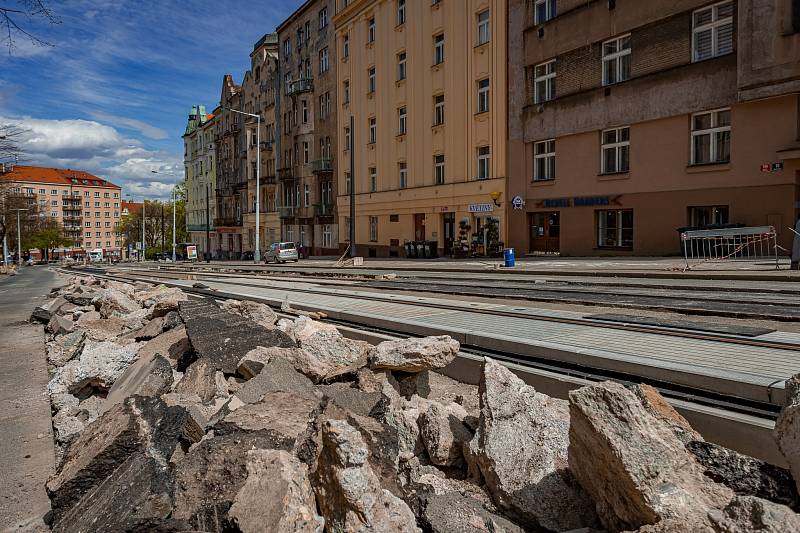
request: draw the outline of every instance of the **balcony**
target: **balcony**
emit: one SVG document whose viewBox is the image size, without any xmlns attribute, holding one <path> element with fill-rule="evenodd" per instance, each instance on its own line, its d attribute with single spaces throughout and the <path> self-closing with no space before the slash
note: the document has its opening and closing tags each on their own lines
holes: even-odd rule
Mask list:
<svg viewBox="0 0 800 533">
<path fill-rule="evenodd" d="M 313 173 L 317 174 L 324 173 L 328 173 L 332 172 L 332 158 L 320 158 L 312 161 L 312 169 Z"/>
<path fill-rule="evenodd" d="M 214 218 L 214 227 L 234 227 L 241 226 L 241 220 L 234 217 L 225 217 L 221 218 Z"/>
<path fill-rule="evenodd" d="M 277 169 L 277 176 L 279 180 L 290 180 L 294 178 L 294 172 L 292 167 L 285 167 Z"/>
<path fill-rule="evenodd" d="M 293 96 L 304 92 L 308 92 L 313 90 L 313 78 L 303 78 L 290 83 L 287 88 L 286 92 L 287 96 Z"/>
<path fill-rule="evenodd" d="M 334 205 L 329 203 L 327 204 L 317 204 L 314 206 L 315 210 L 315 215 L 318 217 L 329 217 L 333 216 Z"/>
<path fill-rule="evenodd" d="M 278 213 L 280 218 L 294 218 L 296 208 L 294 207 L 279 207 L 278 209 Z"/>
<path fill-rule="evenodd" d="M 65 224 L 77 222 L 79 223 L 81 222 L 81 218 L 80 216 L 70 215 L 66 215 L 66 214 L 62 217 Z"/>
</svg>

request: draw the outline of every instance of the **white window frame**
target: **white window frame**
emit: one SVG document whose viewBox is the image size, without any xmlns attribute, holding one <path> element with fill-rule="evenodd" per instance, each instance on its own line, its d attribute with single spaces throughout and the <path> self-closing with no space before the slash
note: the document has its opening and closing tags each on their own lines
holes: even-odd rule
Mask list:
<svg viewBox="0 0 800 533">
<path fill-rule="evenodd" d="M 730 163 L 730 145 L 729 150 L 728 159 L 719 161 L 718 156 L 719 147 L 716 133 L 729 132 L 729 138 L 732 137 L 731 130 L 732 117 L 731 108 L 720 108 L 712 110 L 700 112 L 692 114 L 691 120 L 690 152 L 692 165 L 701 164 L 709 164 Z M 695 138 L 704 135 L 710 135 L 710 146 L 709 161 L 705 163 L 698 163 L 695 148 Z M 697 130 L 694 129 L 696 117 L 707 114 L 711 114 L 711 126 L 705 129 Z M 723 126 L 719 126 L 719 114 L 722 112 L 728 112 L 730 116 L 728 125 Z M 733 141 L 730 139 L 729 144 Z"/>
<path fill-rule="evenodd" d="M 343 104 L 349 104 L 350 100 L 350 80 L 348 79 L 343 81 L 343 91 L 344 95 Z"/>
<path fill-rule="evenodd" d="M 445 118 L 445 98 L 444 94 L 434 95 L 434 121 L 433 125 L 436 126 L 443 125 Z"/>
<path fill-rule="evenodd" d="M 309 207 L 310 203 L 310 188 L 308 184 L 303 184 L 303 189 L 304 207 Z"/>
<path fill-rule="evenodd" d="M 351 147 L 351 132 L 349 127 L 345 127 L 344 129 L 345 145 L 344 149 L 345 151 L 349 151 Z"/>
<path fill-rule="evenodd" d="M 695 10 L 692 14 L 692 62 L 702 61 L 728 54 L 733 52 L 735 44 L 734 41 L 734 19 L 733 15 L 735 11 L 732 0 L 726 0 L 721 2 Z M 712 40 L 711 49 L 711 55 L 707 57 L 698 58 L 698 34 L 706 31 L 711 31 Z M 731 25 L 731 46 L 730 51 L 720 52 L 719 47 L 719 37 L 720 29 L 726 25 Z M 712 17 L 710 22 L 700 25 L 696 25 L 697 15 L 707 11 L 711 11 Z M 731 15 L 719 18 L 719 8 L 731 5 Z"/>
<path fill-rule="evenodd" d="M 375 18 L 373 17 L 368 20 L 367 37 L 367 43 L 374 43 L 375 39 Z"/>
<path fill-rule="evenodd" d="M 398 135 L 405 135 L 407 132 L 407 110 L 406 105 L 402 107 L 398 108 Z"/>
<path fill-rule="evenodd" d="M 368 94 L 373 94 L 376 89 L 376 69 L 373 65 L 373 67 L 368 68 Z"/>
<path fill-rule="evenodd" d="M 478 168 L 477 179 L 480 180 L 490 179 L 491 175 L 490 163 L 491 153 L 490 147 L 488 146 L 482 146 L 477 148 L 477 158 Z M 481 152 L 486 149 L 486 154 Z"/>
<path fill-rule="evenodd" d="M 490 104 L 489 100 L 490 92 L 490 78 L 486 78 L 478 80 L 477 103 L 477 113 L 482 113 L 490 111 Z M 481 85 L 485 82 L 486 84 L 485 86 Z"/>
<path fill-rule="evenodd" d="M 434 65 L 439 65 L 443 63 L 445 59 L 445 49 L 444 51 L 445 40 L 444 33 L 439 33 L 433 36 L 434 44 Z"/>
<path fill-rule="evenodd" d="M 406 0 L 397 0 L 397 26 L 404 24 L 406 20 Z"/>
<path fill-rule="evenodd" d="M 533 181 L 536 182 L 555 180 L 556 176 L 555 171 L 556 153 L 555 138 L 539 141 L 534 143 L 534 172 Z M 544 176 L 540 175 L 539 168 L 539 161 L 544 159 Z M 544 148 L 540 154 L 539 147 Z"/>
<path fill-rule="evenodd" d="M 304 164 L 309 164 L 310 160 L 310 149 L 309 144 L 307 141 L 303 141 L 303 146 L 302 144 L 303 152 L 303 160 Z"/>
<path fill-rule="evenodd" d="M 602 47 L 603 54 L 602 59 L 602 72 L 603 80 L 602 82 L 604 86 L 619 83 L 630 79 L 631 67 L 630 59 L 631 53 L 631 34 L 629 33 L 603 42 Z M 614 62 L 614 80 L 609 80 L 607 74 L 606 64 Z M 615 52 L 606 54 L 606 45 L 614 44 L 615 48 Z M 622 78 L 624 74 L 623 63 L 626 59 L 628 64 L 627 77 Z M 627 48 L 621 50 L 620 48 L 627 39 Z"/>
<path fill-rule="evenodd" d="M 371 242 L 378 242 L 378 216 L 369 216 L 369 237 Z"/>
<path fill-rule="evenodd" d="M 320 74 L 327 72 L 329 69 L 329 61 L 328 46 L 319 51 L 319 70 Z"/>
<path fill-rule="evenodd" d="M 486 9 L 476 14 L 477 24 L 477 45 L 479 46 L 487 43 L 491 40 L 490 23 L 490 9 Z M 486 17 L 483 20 L 482 17 Z"/>
<path fill-rule="evenodd" d="M 376 117 L 370 117 L 368 120 L 369 144 L 375 144 L 377 139 L 377 128 Z"/>
<path fill-rule="evenodd" d="M 332 228 L 331 224 L 322 224 L 322 248 L 332 248 Z"/>
<path fill-rule="evenodd" d="M 349 33 L 345 33 L 343 36 L 342 41 L 342 58 L 345 59 L 349 57 Z"/>
<path fill-rule="evenodd" d="M 399 184 L 399 189 L 405 189 L 407 186 L 407 162 L 403 161 L 399 162 L 398 161 Z"/>
<path fill-rule="evenodd" d="M 405 80 L 407 76 L 407 71 L 406 67 L 407 61 L 407 54 L 405 50 L 397 54 L 398 75 L 397 80 L 400 81 Z"/>
<path fill-rule="evenodd" d="M 534 66 L 534 103 L 539 104 L 555 99 L 556 60 L 554 59 Z M 539 84 L 544 82 L 544 90 L 545 94 L 541 96 Z M 543 74 L 537 74 L 537 71 L 541 68 L 545 69 Z"/>
<path fill-rule="evenodd" d="M 435 154 L 434 157 L 434 181 L 435 185 L 443 185 L 445 181 L 445 158 L 444 154 Z"/>
<path fill-rule="evenodd" d="M 630 162 L 630 126 L 622 126 L 620 127 L 612 128 L 601 131 L 601 139 L 600 164 L 601 174 L 610 174 L 625 173 L 629 172 Z M 614 150 L 614 168 L 607 168 L 605 154 L 607 150 Z M 627 148 L 628 159 L 626 168 L 622 168 L 623 164 L 623 148 Z M 606 134 L 612 132 L 615 134 L 615 142 L 605 142 Z M 627 140 L 621 140 L 623 136 L 623 132 L 627 132 Z"/>
<path fill-rule="evenodd" d="M 377 192 L 378 187 L 377 182 L 377 167 L 369 167 L 369 178 L 370 192 Z"/>
<path fill-rule="evenodd" d="M 308 124 L 309 118 L 309 116 L 308 101 L 304 99 L 302 100 L 301 101 L 301 116 L 302 124 Z"/>
<path fill-rule="evenodd" d="M 327 6 L 321 9 L 318 16 L 319 18 L 319 29 L 321 29 L 325 28 L 328 24 L 327 10 Z"/>
<path fill-rule="evenodd" d="M 550 20 L 556 16 L 557 12 L 556 0 L 535 0 L 534 5 L 534 23 L 538 25 Z M 541 21 L 538 15 L 540 5 L 545 5 L 545 17 Z"/>
</svg>

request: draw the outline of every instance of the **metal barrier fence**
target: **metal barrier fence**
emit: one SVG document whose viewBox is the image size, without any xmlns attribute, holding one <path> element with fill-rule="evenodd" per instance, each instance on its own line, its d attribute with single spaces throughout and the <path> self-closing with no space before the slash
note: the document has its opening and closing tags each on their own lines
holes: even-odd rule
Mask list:
<svg viewBox="0 0 800 533">
<path fill-rule="evenodd" d="M 771 225 L 760 227 L 747 227 L 723 229 L 699 230 L 692 230 L 681 233 L 681 237 L 687 269 L 691 268 L 690 261 L 697 262 L 746 261 L 770 259 L 775 261 L 775 269 L 779 268 L 776 230 Z"/>
</svg>

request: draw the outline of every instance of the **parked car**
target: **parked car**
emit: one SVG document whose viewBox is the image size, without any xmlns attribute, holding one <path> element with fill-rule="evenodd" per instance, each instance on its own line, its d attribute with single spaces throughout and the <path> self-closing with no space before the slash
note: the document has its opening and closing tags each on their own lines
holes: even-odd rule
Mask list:
<svg viewBox="0 0 800 533">
<path fill-rule="evenodd" d="M 280 263 L 288 261 L 292 261 L 297 262 L 299 259 L 298 251 L 294 242 L 282 242 L 278 243 L 272 243 L 269 248 L 264 257 L 264 262 L 266 263 L 273 262 Z"/>
</svg>

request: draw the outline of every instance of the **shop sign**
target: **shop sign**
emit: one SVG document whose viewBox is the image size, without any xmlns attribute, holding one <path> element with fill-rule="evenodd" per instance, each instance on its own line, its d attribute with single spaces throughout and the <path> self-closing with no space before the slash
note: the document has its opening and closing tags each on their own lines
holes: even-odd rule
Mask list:
<svg viewBox="0 0 800 533">
<path fill-rule="evenodd" d="M 494 208 L 494 205 L 490 203 L 481 203 L 477 204 L 468 204 L 468 212 L 473 213 L 482 213 L 493 212 Z"/>
<path fill-rule="evenodd" d="M 544 199 L 536 203 L 536 208 L 566 208 L 571 207 L 600 206 L 621 205 L 619 202 L 620 194 L 615 196 L 598 196 L 563 198 Z"/>
<path fill-rule="evenodd" d="M 525 202 L 523 198 L 518 195 L 513 197 L 511 202 L 514 210 L 520 210 L 524 208 Z"/>
<path fill-rule="evenodd" d="M 773 163 L 765 163 L 761 165 L 761 172 L 781 172 L 784 168 L 784 162 L 775 162 Z"/>
</svg>

